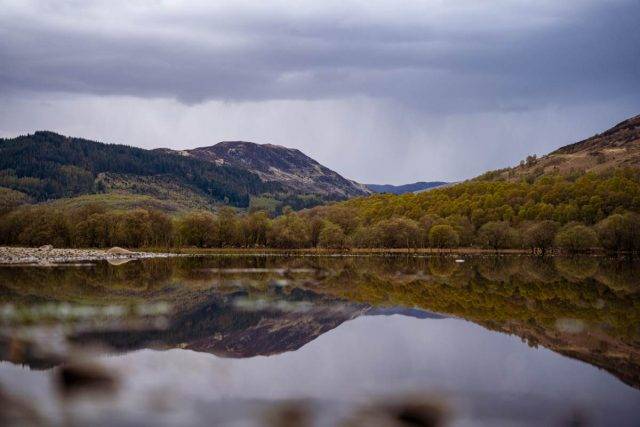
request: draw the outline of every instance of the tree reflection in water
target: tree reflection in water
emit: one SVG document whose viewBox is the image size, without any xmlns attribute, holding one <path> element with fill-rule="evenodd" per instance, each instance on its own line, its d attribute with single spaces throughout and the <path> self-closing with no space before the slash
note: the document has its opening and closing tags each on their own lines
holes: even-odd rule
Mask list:
<svg viewBox="0 0 640 427">
<path fill-rule="evenodd" d="M 0 294 L 3 302 L 12 306 L 14 317 L 4 317 L 5 331 L 26 324 L 49 324 L 59 322 L 50 312 L 48 317 L 20 316 L 21 309 L 48 303 L 63 303 L 75 306 L 106 306 L 127 307 L 127 314 L 137 314 L 136 307 L 164 301 L 173 307 L 165 322 L 151 322 L 131 328 L 136 316 L 126 316 L 114 327 L 113 319 L 94 321 L 89 329 L 65 317 L 69 339 L 76 344 L 97 343 L 114 351 L 127 351 L 140 348 L 187 348 L 226 357 L 247 357 L 292 351 L 348 320 L 384 309 L 388 313 L 434 313 L 466 319 L 493 330 L 517 335 L 533 346 L 541 346 L 603 368 L 635 387 L 640 387 L 640 285 L 637 280 L 640 262 L 597 257 L 549 258 L 523 256 L 473 256 L 460 263 L 453 257 L 405 256 L 338 257 L 234 256 L 147 260 L 117 266 L 101 263 L 89 267 L 17 268 L 0 268 Z M 3 355 L 8 359 L 5 339 Z"/>
</svg>

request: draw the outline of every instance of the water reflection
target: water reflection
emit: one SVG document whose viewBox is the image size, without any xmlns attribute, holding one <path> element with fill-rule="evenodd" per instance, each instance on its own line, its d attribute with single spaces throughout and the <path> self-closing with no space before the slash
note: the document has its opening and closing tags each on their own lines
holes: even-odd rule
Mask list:
<svg viewBox="0 0 640 427">
<path fill-rule="evenodd" d="M 67 366 L 88 348 L 116 371 L 136 367 L 130 374 L 144 384 L 154 375 L 146 368 L 178 364 L 174 377 L 161 377 L 162 381 L 195 382 L 209 399 L 227 398 L 256 400 L 309 398 L 334 401 L 344 390 L 346 398 L 425 391 L 445 393 L 468 410 L 457 411 L 456 422 L 479 420 L 482 412 L 541 423 L 569 416 L 569 408 L 556 399 L 574 399 L 581 408 L 591 408 L 591 420 L 602 421 L 614 411 L 620 422 L 631 422 L 640 406 L 640 394 L 595 368 L 561 357 L 567 356 L 605 370 L 632 387 L 640 388 L 640 263 L 625 260 L 591 257 L 569 258 L 544 258 L 521 256 L 473 256 L 460 263 L 453 257 L 406 256 L 344 257 L 226 256 L 135 261 L 118 266 L 101 263 L 85 267 L 0 268 L 0 303 L 2 307 L 0 358 L 38 369 Z M 511 393 L 531 400 L 529 405 L 506 398 Z M 8 372 L 21 377 L 6 366 L 0 366 L 0 385 Z M 216 375 L 197 379 L 205 367 Z M 43 376 L 22 374 L 37 383 Z M 547 408 L 544 418 L 538 411 Z"/>
</svg>

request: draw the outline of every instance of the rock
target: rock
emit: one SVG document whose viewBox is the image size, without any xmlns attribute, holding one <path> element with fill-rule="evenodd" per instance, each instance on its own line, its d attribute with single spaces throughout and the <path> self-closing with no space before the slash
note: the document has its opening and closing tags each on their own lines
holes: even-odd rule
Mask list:
<svg viewBox="0 0 640 427">
<path fill-rule="evenodd" d="M 131 259 L 107 259 L 107 263 L 114 266 L 118 266 L 131 262 Z"/>
<path fill-rule="evenodd" d="M 148 253 L 130 251 L 126 249 L 118 247 L 114 247 L 108 250 L 77 249 L 53 248 L 52 250 L 50 244 L 39 248 L 0 247 L 0 265 L 25 264 L 31 264 L 43 266 L 55 265 L 59 263 L 65 263 L 83 261 L 108 260 L 126 260 L 146 258 L 176 256 L 176 254 Z"/>
<path fill-rule="evenodd" d="M 292 401 L 276 405 L 266 416 L 267 425 L 277 427 L 285 427 L 306 426 L 311 425 L 311 409 L 308 403 L 303 401 Z"/>
<path fill-rule="evenodd" d="M 114 255 L 129 255 L 135 253 L 133 252 L 128 250 L 120 247 L 113 247 L 105 251 L 109 254 Z"/>
<path fill-rule="evenodd" d="M 444 404 L 437 398 L 430 400 L 420 396 L 394 399 L 390 402 L 386 401 L 374 403 L 369 406 L 356 411 L 345 425 L 352 426 L 413 426 L 436 427 L 445 425 L 448 417 L 448 411 Z"/>
<path fill-rule="evenodd" d="M 41 246 L 38 249 L 42 251 L 49 251 L 53 249 L 53 246 L 49 244 Z"/>
<path fill-rule="evenodd" d="M 57 373 L 57 384 L 62 393 L 66 395 L 91 392 L 112 393 L 116 391 L 119 382 L 116 376 L 101 366 L 94 364 L 81 363 L 62 366 Z"/>
</svg>

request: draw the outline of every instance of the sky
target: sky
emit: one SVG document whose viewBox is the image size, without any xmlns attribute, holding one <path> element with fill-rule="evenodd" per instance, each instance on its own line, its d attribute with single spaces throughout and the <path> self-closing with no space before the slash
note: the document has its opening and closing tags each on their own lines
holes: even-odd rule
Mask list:
<svg viewBox="0 0 640 427">
<path fill-rule="evenodd" d="M 640 0 L 442 0 L 236 1 L 98 0 L 35 1 L 0 0 L 0 136 L 9 137 L 46 129 L 67 135 L 148 148 L 166 147 L 181 149 L 211 145 L 224 140 L 242 140 L 295 147 L 339 173 L 361 182 L 399 184 L 421 180 L 458 181 L 492 169 L 511 165 L 530 154 L 541 154 L 600 132 L 640 112 Z"/>
</svg>

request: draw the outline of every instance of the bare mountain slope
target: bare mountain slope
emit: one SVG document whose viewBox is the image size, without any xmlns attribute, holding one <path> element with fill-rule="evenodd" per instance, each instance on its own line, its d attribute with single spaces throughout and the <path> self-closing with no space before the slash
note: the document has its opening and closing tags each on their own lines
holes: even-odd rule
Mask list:
<svg viewBox="0 0 640 427">
<path fill-rule="evenodd" d="M 174 153 L 193 157 L 220 165 L 226 165 L 243 169 L 256 174 L 265 182 L 276 182 L 296 193 L 310 193 L 337 198 L 345 198 L 370 194 L 370 190 L 363 185 L 345 178 L 314 160 L 298 150 L 270 144 L 259 144 L 242 141 L 225 141 L 209 147 L 204 147 L 181 151 Z"/>
<path fill-rule="evenodd" d="M 518 166 L 499 171 L 492 172 L 488 174 L 497 174 L 502 177 L 512 180 L 517 180 L 529 176 L 537 176 L 548 173 L 557 173 L 566 174 L 575 171 L 600 173 L 615 168 L 631 167 L 636 168 L 640 167 L 640 114 L 622 122 L 604 132 L 579 142 L 562 147 L 540 158 L 530 157 Z"/>
<path fill-rule="evenodd" d="M 100 195 L 107 199 L 114 195 L 148 197 L 169 203 L 173 206 L 172 210 L 213 209 L 224 204 L 240 208 L 259 208 L 278 213 L 287 205 L 296 210 L 324 203 L 369 194 L 365 187 L 346 179 L 296 150 L 270 145 L 260 145 L 242 142 L 225 142 L 215 146 L 179 151 L 165 149 L 149 150 L 123 145 L 107 144 L 79 138 L 73 138 L 47 131 L 38 131 L 33 134 L 10 138 L 0 138 L 0 202 L 9 207 L 58 199 Z"/>
</svg>

